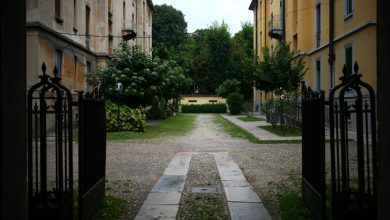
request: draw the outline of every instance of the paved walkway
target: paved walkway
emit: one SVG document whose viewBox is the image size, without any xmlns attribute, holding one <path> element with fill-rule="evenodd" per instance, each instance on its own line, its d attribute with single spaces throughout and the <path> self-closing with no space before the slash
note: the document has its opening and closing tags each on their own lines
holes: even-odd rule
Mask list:
<svg viewBox="0 0 390 220">
<path fill-rule="evenodd" d="M 269 140 L 300 140 L 303 138 L 299 137 L 284 137 L 274 134 L 263 129 L 258 127 L 259 126 L 271 125 L 271 124 L 264 121 L 245 122 L 236 118 L 239 116 L 235 116 L 224 114 L 221 115 L 221 116 L 240 127 L 246 130 L 254 135 L 254 136 L 260 140 L 268 141 Z"/>
<path fill-rule="evenodd" d="M 181 197 L 186 181 L 191 158 L 196 152 L 180 152 L 173 158 L 162 176 L 149 194 L 138 213 L 135 219 L 139 220 L 148 219 L 175 219 L 178 211 Z M 270 215 L 262 203 L 257 193 L 253 191 L 252 187 L 248 182 L 239 167 L 228 154 L 227 152 L 219 152 L 217 153 L 209 153 L 214 157 L 222 184 L 226 195 L 231 218 L 233 220 L 271 220 Z"/>
</svg>

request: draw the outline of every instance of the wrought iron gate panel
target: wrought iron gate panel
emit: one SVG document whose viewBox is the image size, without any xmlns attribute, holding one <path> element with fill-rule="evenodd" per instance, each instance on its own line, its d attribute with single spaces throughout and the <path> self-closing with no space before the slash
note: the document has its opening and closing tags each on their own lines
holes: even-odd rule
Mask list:
<svg viewBox="0 0 390 220">
<path fill-rule="evenodd" d="M 102 201 L 105 195 L 105 181 L 106 137 L 105 105 L 103 100 L 84 98 L 81 93 L 79 96 L 79 113 L 80 117 L 79 136 L 79 203 L 79 219 L 89 219 L 93 214 Z"/>
<path fill-rule="evenodd" d="M 347 73 L 347 67 L 343 69 L 344 76 L 340 78 L 343 82 L 330 91 L 329 99 L 331 162 L 332 201 L 333 219 L 363 219 L 376 218 L 376 173 L 377 167 L 376 122 L 375 97 L 374 90 L 367 84 L 361 81 L 361 74 L 358 74 L 359 68 L 355 62 L 355 73 L 351 75 Z M 353 128 L 349 128 L 350 121 L 355 121 L 357 125 Z"/>
<path fill-rule="evenodd" d="M 302 195 L 304 199 L 318 219 L 326 219 L 325 176 L 325 105 L 324 92 L 321 93 L 314 91 L 304 83 L 302 85 L 302 181 Z"/>
<path fill-rule="evenodd" d="M 46 73 L 46 67 L 43 62 L 42 69 L 43 75 L 39 77 L 41 81 L 31 87 L 27 94 L 28 132 L 28 198 L 30 219 L 68 219 L 72 218 L 73 208 L 73 196 L 72 137 L 72 98 L 69 90 L 64 87 L 58 85 L 59 78 L 50 78 Z M 57 72 L 55 67 L 54 74 L 56 77 Z"/>
</svg>

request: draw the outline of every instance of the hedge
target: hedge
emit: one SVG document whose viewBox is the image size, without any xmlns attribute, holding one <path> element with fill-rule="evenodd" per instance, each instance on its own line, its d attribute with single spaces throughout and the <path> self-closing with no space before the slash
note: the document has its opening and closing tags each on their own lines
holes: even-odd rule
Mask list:
<svg viewBox="0 0 390 220">
<path fill-rule="evenodd" d="M 226 104 L 220 103 L 216 104 L 208 104 L 190 105 L 181 105 L 181 112 L 184 113 L 226 113 L 227 109 Z"/>
<path fill-rule="evenodd" d="M 119 112 L 119 126 L 117 122 L 118 120 L 118 108 L 116 104 L 110 102 L 106 102 L 106 109 L 107 131 L 128 131 L 143 132 L 145 128 L 145 122 L 146 118 L 145 114 L 138 109 L 132 109 L 124 105 L 120 105 Z"/>
</svg>

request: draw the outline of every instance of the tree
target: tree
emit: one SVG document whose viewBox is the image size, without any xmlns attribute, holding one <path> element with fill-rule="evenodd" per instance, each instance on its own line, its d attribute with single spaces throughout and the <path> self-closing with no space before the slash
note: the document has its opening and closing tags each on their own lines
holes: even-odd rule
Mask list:
<svg viewBox="0 0 390 220">
<path fill-rule="evenodd" d="M 294 58 L 294 53 L 290 51 L 289 43 L 288 45 L 285 41 L 281 41 L 276 47 L 272 54 L 267 46 L 263 48 L 263 60 L 257 63 L 257 70 L 255 73 L 255 77 L 256 87 L 261 90 L 275 92 L 282 91 L 291 92 L 297 90 L 301 82 L 306 71 L 305 64 L 302 58 Z"/>
<path fill-rule="evenodd" d="M 121 42 L 119 48 L 114 51 L 111 66 L 105 69 L 99 68 L 98 72 L 94 77 L 88 76 L 89 82 L 100 82 L 103 84 L 107 99 L 115 101 L 119 100 L 123 103 L 130 107 L 137 107 L 155 105 L 163 100 L 165 102 L 170 99 L 179 97 L 182 92 L 183 88 L 191 84 L 190 79 L 184 75 L 183 69 L 171 60 L 152 59 L 152 57 L 144 52 L 138 47 L 131 47 L 125 42 Z M 114 85 L 120 81 L 124 87 L 123 91 L 119 92 L 115 91 Z"/>
<path fill-rule="evenodd" d="M 244 96 L 245 100 L 250 100 L 253 94 L 254 78 L 253 74 L 255 70 L 254 62 L 253 43 L 253 26 L 249 23 L 242 23 L 242 30 L 236 33 L 232 40 L 232 55 L 230 64 L 229 69 L 230 76 L 229 77 L 237 80 L 241 82 L 241 87 L 239 91 Z"/>
<path fill-rule="evenodd" d="M 241 90 L 240 89 L 241 82 L 235 79 L 227 79 L 218 87 L 216 91 L 217 95 L 222 96 L 220 97 L 226 98 L 229 94 L 233 93 L 237 93 Z"/>
<path fill-rule="evenodd" d="M 185 21 L 183 13 L 179 10 L 165 4 L 161 5 L 155 5 L 156 10 L 153 14 L 152 34 L 155 53 L 153 54 L 165 59 L 167 54 L 168 56 L 171 51 L 178 53 L 182 44 L 185 42 L 187 33 L 187 24 Z"/>
</svg>

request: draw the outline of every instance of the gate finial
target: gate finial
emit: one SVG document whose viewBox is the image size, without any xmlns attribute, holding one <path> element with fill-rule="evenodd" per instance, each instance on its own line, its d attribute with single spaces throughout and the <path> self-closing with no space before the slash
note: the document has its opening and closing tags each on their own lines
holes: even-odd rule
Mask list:
<svg viewBox="0 0 390 220">
<path fill-rule="evenodd" d="M 46 67 L 45 62 L 43 62 L 41 68 L 41 69 L 43 73 L 44 76 L 46 73 Z"/>
<path fill-rule="evenodd" d="M 59 72 L 57 67 L 56 64 L 53 70 L 53 73 L 55 78 L 59 78 L 58 73 Z"/>
<path fill-rule="evenodd" d="M 344 64 L 342 72 L 343 72 L 343 76 L 345 77 L 348 76 L 348 69 L 346 65 Z"/>
<path fill-rule="evenodd" d="M 357 75 L 359 70 L 359 66 L 357 62 L 355 62 L 354 67 L 355 74 Z"/>
</svg>

